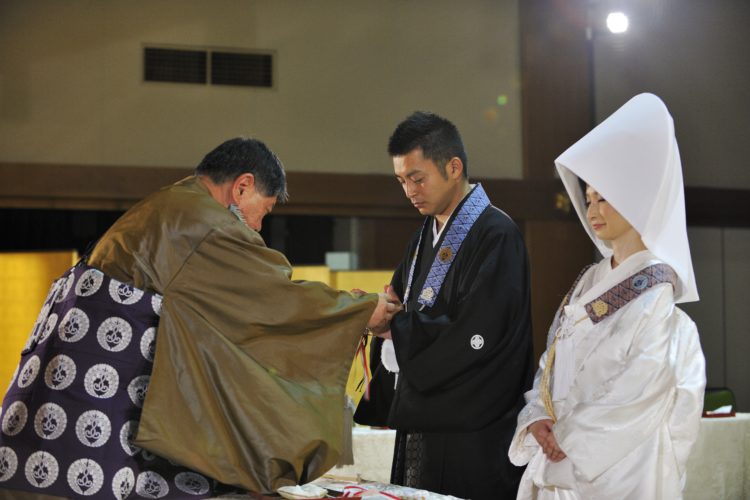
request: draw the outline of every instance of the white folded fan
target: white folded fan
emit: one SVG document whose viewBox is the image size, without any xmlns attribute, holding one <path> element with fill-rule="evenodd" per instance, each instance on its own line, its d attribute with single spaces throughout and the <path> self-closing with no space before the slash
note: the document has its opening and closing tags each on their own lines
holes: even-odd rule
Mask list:
<svg viewBox="0 0 750 500">
<path fill-rule="evenodd" d="M 291 500 L 313 499 L 326 497 L 328 493 L 326 489 L 313 484 L 304 484 L 306 485 L 286 486 L 278 488 L 277 491 L 282 497 Z"/>
</svg>

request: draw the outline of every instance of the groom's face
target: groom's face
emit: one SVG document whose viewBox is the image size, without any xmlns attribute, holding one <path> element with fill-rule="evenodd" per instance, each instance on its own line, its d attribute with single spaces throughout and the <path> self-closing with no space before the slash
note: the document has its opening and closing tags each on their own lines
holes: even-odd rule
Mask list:
<svg viewBox="0 0 750 500">
<path fill-rule="evenodd" d="M 450 214 L 455 206 L 455 198 L 460 186 L 456 177 L 449 175 L 442 169 L 435 164 L 433 160 L 424 158 L 422 151 L 419 147 L 404 155 L 393 157 L 394 173 L 406 196 L 412 204 L 422 215 L 433 216 L 444 214 Z"/>
</svg>

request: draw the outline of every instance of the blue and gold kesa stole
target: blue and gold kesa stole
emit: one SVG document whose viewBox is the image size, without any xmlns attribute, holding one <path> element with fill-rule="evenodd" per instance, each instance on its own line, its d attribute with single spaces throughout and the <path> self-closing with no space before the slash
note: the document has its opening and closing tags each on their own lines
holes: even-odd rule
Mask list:
<svg viewBox="0 0 750 500">
<path fill-rule="evenodd" d="M 475 222 L 490 202 L 482 186 L 478 183 L 468 195 L 460 207 L 458 212 L 450 223 L 441 247 L 437 253 L 429 271 L 427 278 L 417 300 L 421 305 L 420 309 L 433 306 L 448 272 L 465 238 Z M 432 221 L 430 216 L 425 221 L 417 246 L 412 259 L 406 289 L 404 294 L 403 303 L 408 304 L 418 253 L 421 246 L 421 242 L 426 226 Z"/>
<path fill-rule="evenodd" d="M 585 309 L 592 323 L 596 324 L 611 316 L 623 307 L 646 291 L 661 283 L 670 283 L 675 290 L 678 283 L 677 273 L 667 264 L 659 263 L 643 268 L 611 288 L 595 299 L 585 304 Z"/>
</svg>

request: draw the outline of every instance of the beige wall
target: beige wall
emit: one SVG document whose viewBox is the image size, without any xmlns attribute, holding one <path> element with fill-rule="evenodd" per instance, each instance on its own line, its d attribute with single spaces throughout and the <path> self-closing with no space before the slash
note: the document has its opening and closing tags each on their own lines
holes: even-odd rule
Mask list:
<svg viewBox="0 0 750 500">
<path fill-rule="evenodd" d="M 0 5 L 0 161 L 152 166 L 193 166 L 211 148 L 229 136 L 252 135 L 264 139 L 279 155 L 289 170 L 336 172 L 390 173 L 390 161 L 384 151 L 388 136 L 397 122 L 415 109 L 430 109 L 452 119 L 462 132 L 469 155 L 470 175 L 521 178 L 520 107 L 517 1 L 389 0 L 373 2 L 345 0 L 159 0 L 119 2 L 112 0 L 4 0 Z M 273 50 L 276 58 L 274 90 L 142 82 L 142 46 L 146 44 Z M 495 102 L 500 94 L 508 95 L 508 104 L 502 107 Z"/>
</svg>

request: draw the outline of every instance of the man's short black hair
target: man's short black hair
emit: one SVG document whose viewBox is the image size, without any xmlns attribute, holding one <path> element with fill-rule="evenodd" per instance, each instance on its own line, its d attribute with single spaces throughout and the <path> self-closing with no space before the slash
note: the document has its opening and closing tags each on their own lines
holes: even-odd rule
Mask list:
<svg viewBox="0 0 750 500">
<path fill-rule="evenodd" d="M 247 173 L 253 174 L 258 191 L 264 196 L 275 196 L 280 203 L 288 199 L 285 174 L 282 164 L 276 155 L 260 140 L 249 138 L 235 138 L 226 141 L 207 154 L 195 170 L 195 174 L 209 177 L 213 183 L 220 184 L 233 181 L 242 174 Z"/>
<path fill-rule="evenodd" d="M 391 156 L 403 156 L 418 148 L 422 150 L 424 158 L 431 160 L 438 166 L 444 176 L 446 176 L 446 165 L 451 158 L 458 157 L 463 163 L 463 176 L 468 179 L 468 162 L 461 137 L 455 125 L 445 118 L 430 112 L 416 111 L 399 124 L 389 139 L 388 152 Z"/>
</svg>

